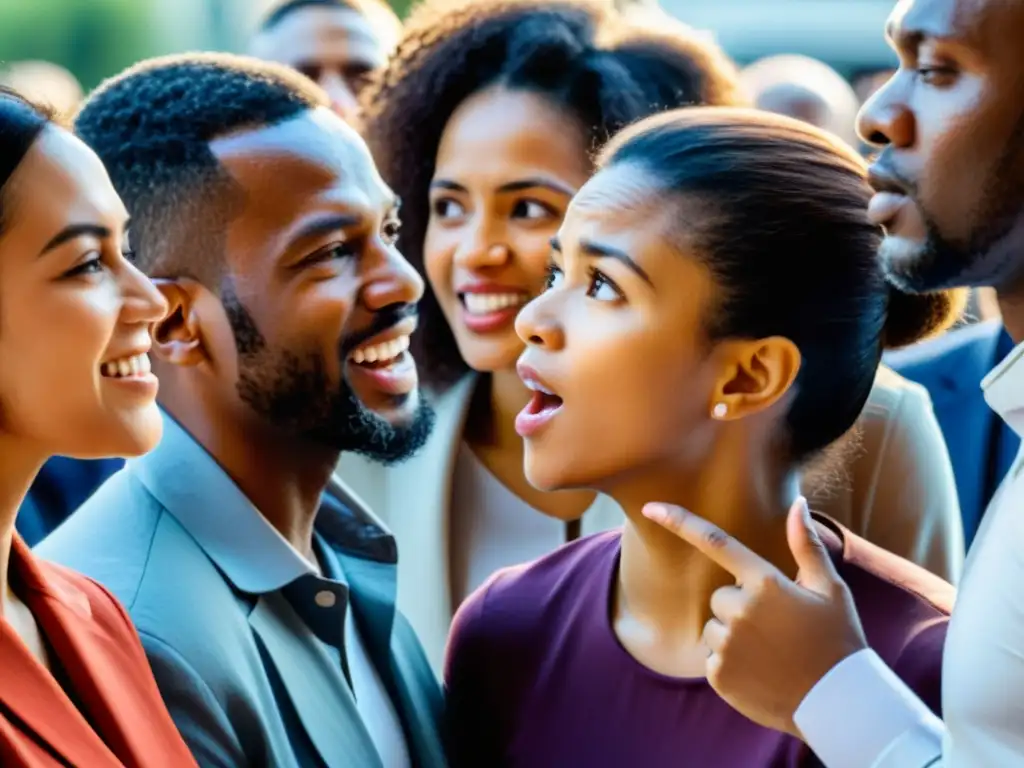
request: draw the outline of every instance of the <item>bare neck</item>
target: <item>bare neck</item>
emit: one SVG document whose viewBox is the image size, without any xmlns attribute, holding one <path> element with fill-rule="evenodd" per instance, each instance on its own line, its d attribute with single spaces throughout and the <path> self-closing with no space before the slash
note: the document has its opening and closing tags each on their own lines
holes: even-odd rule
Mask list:
<svg viewBox="0 0 1024 768">
<path fill-rule="evenodd" d="M 322 495 L 337 464 L 339 451 L 296 438 L 271 426 L 246 410 L 226 408 L 193 389 L 189 390 L 169 384 L 161 388 L 161 404 L 217 462 L 270 524 L 299 552 L 315 564 L 312 545 L 313 528 Z"/>
<path fill-rule="evenodd" d="M 34 480 L 47 457 L 44 452 L 6 435 L 0 435 L 0 619 L 6 613 L 6 608 L 15 598 L 11 589 L 9 572 L 16 516 Z"/>
<path fill-rule="evenodd" d="M 625 510 L 627 521 L 623 531 L 616 603 L 628 611 L 632 618 L 651 625 L 681 643 L 698 644 L 704 625 L 710 617 L 709 601 L 714 590 L 736 581 L 733 577 L 687 544 L 645 518 L 640 511 L 646 502 L 659 501 L 679 505 L 713 522 L 792 577 L 796 570 L 786 539 L 784 516 L 798 489 L 797 478 L 789 472 L 754 462 L 749 451 L 729 451 L 722 445 L 700 469 L 688 471 L 675 467 L 662 467 L 608 491 Z"/>
</svg>

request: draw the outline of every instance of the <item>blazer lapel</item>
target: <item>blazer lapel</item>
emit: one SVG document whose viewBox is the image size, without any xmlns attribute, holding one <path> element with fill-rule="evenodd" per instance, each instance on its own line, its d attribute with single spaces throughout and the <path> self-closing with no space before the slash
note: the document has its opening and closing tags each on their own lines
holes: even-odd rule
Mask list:
<svg viewBox="0 0 1024 768">
<path fill-rule="evenodd" d="M 442 768 L 445 764 L 438 729 L 441 706 L 440 688 L 414 634 L 405 621 L 396 617 L 395 607 L 397 570 L 395 565 L 373 561 L 335 551 L 350 587 L 350 606 L 360 629 L 364 634 L 368 652 L 401 718 L 414 762 L 420 768 Z"/>
<path fill-rule="evenodd" d="M 980 342 L 965 346 L 959 355 L 950 356 L 948 363 L 937 375 L 937 382 L 929 388 L 935 412 L 943 431 L 958 484 L 965 537 L 968 542 L 972 539 L 984 510 L 991 432 L 997 422 L 985 401 L 984 395 L 978 383 L 992 366 L 996 355 L 998 335 L 994 333 Z"/>
<path fill-rule="evenodd" d="M 371 768 L 383 768 L 379 755 L 363 723 L 340 667 L 315 640 L 311 632 L 280 594 L 272 593 L 260 597 L 249 617 L 249 622 L 269 656 L 310 739 L 327 766 L 357 766 Z"/>
<path fill-rule="evenodd" d="M 72 765 L 98 768 L 121 765 L 48 671 L 36 661 L 22 641 L 4 621 L 0 619 L 0 703 L 55 752 Z M 20 537 L 15 537 L 12 549 L 11 567 L 18 570 L 17 577 L 25 586 L 24 600 L 32 612 L 43 634 L 80 693 L 78 697 L 93 705 L 96 701 L 92 691 L 80 689 L 85 680 L 96 680 L 99 688 L 104 688 L 99 681 L 113 672 L 106 650 L 111 644 L 92 622 L 87 598 L 71 585 L 49 585 Z M 116 727 L 118 723 L 103 706 L 90 706 L 90 714 Z"/>
</svg>

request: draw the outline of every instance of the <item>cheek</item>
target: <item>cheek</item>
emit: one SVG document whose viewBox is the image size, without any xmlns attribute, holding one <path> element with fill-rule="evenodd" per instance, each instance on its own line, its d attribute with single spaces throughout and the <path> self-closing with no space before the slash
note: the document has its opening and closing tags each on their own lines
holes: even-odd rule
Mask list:
<svg viewBox="0 0 1024 768">
<path fill-rule="evenodd" d="M 3 323 L 0 329 L 0 357 L 18 364 L 3 366 L 0 393 L 5 428 L 45 441 L 53 439 L 60 441 L 64 433 L 69 439 L 76 430 L 104 415 L 104 406 L 99 385 L 99 362 L 106 354 L 115 332 L 121 304 L 106 291 L 96 290 L 81 296 L 48 296 L 33 307 L 29 302 L 19 302 L 3 313 Z"/>
<path fill-rule="evenodd" d="M 450 311 L 451 304 L 454 300 L 454 292 L 452 288 L 452 268 L 454 255 L 458 241 L 457 230 L 446 230 L 432 224 L 428 228 L 424 242 L 423 252 L 424 268 L 430 288 L 446 313 Z"/>
<path fill-rule="evenodd" d="M 559 222 L 553 222 L 549 228 L 539 228 L 526 232 L 512 233 L 509 238 L 509 244 L 515 254 L 518 270 L 532 285 L 532 293 L 536 294 L 541 291 L 547 278 L 548 267 L 551 259 L 551 239 L 557 232 Z"/>
<path fill-rule="evenodd" d="M 1005 111 L 999 104 L 985 104 L 976 88 L 966 88 L 954 98 L 938 93 L 927 99 L 921 99 L 916 107 L 918 143 L 922 150 L 919 188 L 920 202 L 927 216 L 934 221 L 944 236 L 954 239 L 967 238 L 973 225 L 970 217 L 979 213 L 1009 139 Z"/>
<path fill-rule="evenodd" d="M 527 444 L 527 473 L 532 483 L 548 489 L 588 486 L 599 487 L 624 473 L 685 451 L 694 426 L 707 414 L 705 391 L 710 391 L 710 378 L 705 376 L 698 356 L 692 351 L 649 334 L 603 332 L 601 326 L 592 322 L 586 336 L 573 335 L 560 370 L 569 382 L 563 388 L 565 410 L 555 420 L 546 434 Z"/>
</svg>

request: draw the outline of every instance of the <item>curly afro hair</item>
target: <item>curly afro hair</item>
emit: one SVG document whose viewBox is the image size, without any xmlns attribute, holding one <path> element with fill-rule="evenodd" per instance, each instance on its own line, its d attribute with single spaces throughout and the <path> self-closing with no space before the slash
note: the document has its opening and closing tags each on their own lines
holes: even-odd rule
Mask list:
<svg viewBox="0 0 1024 768">
<path fill-rule="evenodd" d="M 477 92 L 495 85 L 541 93 L 581 124 L 591 144 L 580 151 L 593 155 L 616 131 L 648 115 L 671 108 L 693 105 L 736 105 L 742 102 L 737 70 L 723 52 L 682 25 L 660 32 L 631 23 L 609 6 L 593 4 L 584 0 L 498 0 L 486 3 L 462 0 L 430 0 L 413 11 L 395 56 L 364 93 L 364 133 L 383 176 L 403 200 L 403 254 L 424 275 L 422 248 L 429 217 L 428 193 L 438 147 L 448 120 L 462 102 Z M 426 382 L 439 389 L 451 384 L 468 370 L 434 296 L 428 291 L 420 305 L 421 331 L 414 340 L 414 349 Z"/>
<path fill-rule="evenodd" d="M 83 105 L 74 122 L 75 132 L 100 156 L 131 216 L 131 241 L 138 267 L 152 277 L 191 277 L 218 291 L 222 275 L 224 239 L 238 191 L 210 148 L 211 140 L 236 130 L 276 124 L 328 103 L 327 97 L 316 85 L 286 67 L 228 54 L 188 54 L 157 58 L 141 62 L 102 84 Z"/>
</svg>

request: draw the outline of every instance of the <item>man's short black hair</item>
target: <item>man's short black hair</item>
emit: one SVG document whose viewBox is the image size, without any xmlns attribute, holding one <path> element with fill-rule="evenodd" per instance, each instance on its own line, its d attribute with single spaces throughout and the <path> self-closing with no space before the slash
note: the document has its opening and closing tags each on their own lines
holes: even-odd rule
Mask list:
<svg viewBox="0 0 1024 768">
<path fill-rule="evenodd" d="M 151 59 L 138 64 L 102 84 L 86 101 L 75 120 L 75 132 L 100 156 L 131 216 L 130 239 L 139 268 L 152 277 L 194 277 L 212 290 L 219 290 L 222 273 L 224 240 L 233 202 L 238 198 L 231 179 L 211 151 L 210 141 L 233 131 L 281 123 L 311 109 L 328 105 L 328 98 L 315 84 L 286 67 L 228 54 L 188 54 Z"/>
<path fill-rule="evenodd" d="M 381 0 L 285 0 L 272 6 L 270 10 L 264 15 L 258 27 L 258 32 L 265 32 L 274 28 L 286 18 L 295 12 L 306 8 L 315 7 L 338 8 L 353 11 L 367 17 L 367 6 L 371 4 L 379 6 L 378 11 L 384 10 L 393 15 L 392 8 Z"/>
</svg>

